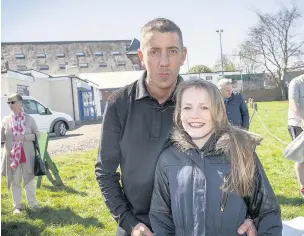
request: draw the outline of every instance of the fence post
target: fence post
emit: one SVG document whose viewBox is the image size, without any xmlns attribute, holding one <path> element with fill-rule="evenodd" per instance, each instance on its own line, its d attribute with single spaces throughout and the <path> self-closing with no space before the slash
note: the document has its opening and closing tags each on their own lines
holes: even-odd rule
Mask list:
<svg viewBox="0 0 304 236">
<path fill-rule="evenodd" d="M 258 107 L 257 103 L 254 103 L 253 106 L 254 111 L 257 112 L 258 111 Z"/>
<path fill-rule="evenodd" d="M 253 108 L 253 112 L 249 120 L 249 124 L 250 124 L 254 115 L 258 110 L 258 106 L 256 102 L 255 103 L 251 103 L 251 107 Z M 251 101 L 253 102 L 253 98 Z"/>
</svg>

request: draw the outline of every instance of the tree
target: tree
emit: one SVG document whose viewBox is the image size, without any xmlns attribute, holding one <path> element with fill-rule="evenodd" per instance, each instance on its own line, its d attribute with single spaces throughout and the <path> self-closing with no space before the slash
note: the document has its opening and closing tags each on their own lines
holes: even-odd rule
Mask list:
<svg viewBox="0 0 304 236">
<path fill-rule="evenodd" d="M 236 71 L 236 67 L 234 63 L 226 56 L 228 55 L 223 55 L 223 70 L 226 71 Z M 222 58 L 218 59 L 214 67 L 214 71 L 222 71 L 222 63 L 221 59 Z"/>
<path fill-rule="evenodd" d="M 293 5 L 290 9 L 283 7 L 275 14 L 265 14 L 257 11 L 256 14 L 258 18 L 258 23 L 250 29 L 249 38 L 241 47 L 241 56 L 254 62 L 262 65 L 268 71 L 275 82 L 281 89 L 282 98 L 286 100 L 286 91 L 284 87 L 288 67 L 292 64 L 292 60 L 303 55 L 303 50 L 304 40 L 300 40 L 297 38 L 296 29 L 297 23 L 301 16 L 297 6 Z"/>
<path fill-rule="evenodd" d="M 211 73 L 212 71 L 210 68 L 204 65 L 198 65 L 191 67 L 188 72 L 189 73 Z"/>
<path fill-rule="evenodd" d="M 237 56 L 239 57 L 239 65 L 238 69 L 243 71 L 248 74 L 253 74 L 257 72 L 261 67 L 261 64 L 257 62 L 257 57 L 255 54 L 255 52 L 252 52 L 250 46 L 246 45 L 249 43 L 247 42 L 241 46 L 241 47 L 239 52 Z"/>
</svg>

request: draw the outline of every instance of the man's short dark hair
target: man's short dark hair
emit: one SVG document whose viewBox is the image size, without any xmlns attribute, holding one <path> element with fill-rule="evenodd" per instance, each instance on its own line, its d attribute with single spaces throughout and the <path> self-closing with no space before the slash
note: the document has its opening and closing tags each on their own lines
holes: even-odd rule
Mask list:
<svg viewBox="0 0 304 236">
<path fill-rule="evenodd" d="M 141 42 L 143 42 L 143 39 L 146 34 L 151 32 L 170 33 L 175 33 L 179 36 L 182 48 L 183 46 L 183 40 L 182 33 L 179 27 L 172 21 L 165 18 L 157 18 L 153 20 L 148 22 L 141 30 L 140 35 L 141 33 Z"/>
</svg>

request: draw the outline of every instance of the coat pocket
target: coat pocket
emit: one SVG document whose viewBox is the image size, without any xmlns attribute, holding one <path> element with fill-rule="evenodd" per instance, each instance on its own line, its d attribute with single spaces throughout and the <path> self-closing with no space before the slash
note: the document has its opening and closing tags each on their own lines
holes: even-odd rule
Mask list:
<svg viewBox="0 0 304 236">
<path fill-rule="evenodd" d="M 220 205 L 220 213 L 221 211 L 220 217 L 221 233 L 224 235 L 236 235 L 238 227 L 242 224 L 246 217 L 247 209 L 246 205 L 243 199 L 243 198 L 238 197 L 235 193 L 231 192 L 222 191 L 222 195 Z M 229 175 L 225 175 L 224 178 L 224 184 L 227 180 Z"/>
<path fill-rule="evenodd" d="M 243 199 L 243 198 L 238 197 L 235 193 L 228 192 L 226 198 L 224 193 L 223 196 L 223 206 L 222 204 L 220 208 L 221 216 L 221 233 L 224 235 L 237 235 L 237 230 L 241 224 L 245 221 L 247 213 L 247 207 Z"/>
</svg>

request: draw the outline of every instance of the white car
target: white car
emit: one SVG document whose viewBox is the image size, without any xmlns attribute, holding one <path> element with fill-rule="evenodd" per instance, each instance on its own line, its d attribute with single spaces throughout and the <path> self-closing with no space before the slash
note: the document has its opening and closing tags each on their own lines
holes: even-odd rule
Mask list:
<svg viewBox="0 0 304 236">
<path fill-rule="evenodd" d="M 24 104 L 24 112 L 25 112 L 34 118 L 39 130 L 50 133 L 54 133 L 58 136 L 63 136 L 66 134 L 67 130 L 71 130 L 75 128 L 75 122 L 71 116 L 65 113 L 57 112 L 52 110 L 48 108 L 44 105 L 38 100 L 33 97 L 29 96 L 22 96 Z M 1 118 L 10 114 L 11 111 L 7 103 L 7 97 L 1 97 Z"/>
</svg>

